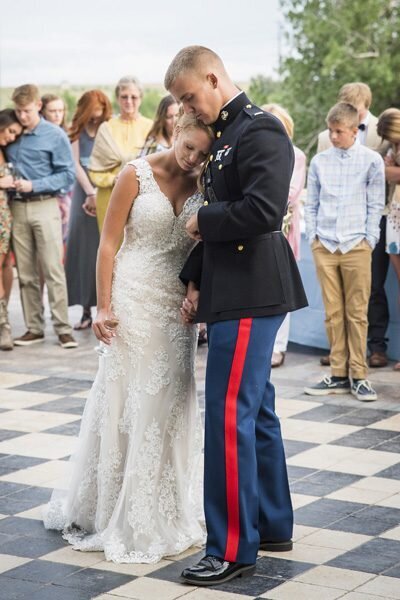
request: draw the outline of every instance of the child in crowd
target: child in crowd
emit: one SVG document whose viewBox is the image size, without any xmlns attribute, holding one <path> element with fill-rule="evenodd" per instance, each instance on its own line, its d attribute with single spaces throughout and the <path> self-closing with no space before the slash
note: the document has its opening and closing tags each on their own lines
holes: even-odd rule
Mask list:
<svg viewBox="0 0 400 600">
<path fill-rule="evenodd" d="M 326 377 L 316 385 L 305 388 L 305 393 L 312 395 L 325 395 L 351 392 L 358 400 L 372 401 L 377 399 L 377 395 L 367 378 L 366 350 L 368 322 L 367 315 L 371 284 L 371 253 L 379 238 L 379 222 L 385 199 L 385 179 L 383 159 L 378 153 L 364 146 L 356 139 L 358 128 L 358 112 L 351 104 L 340 102 L 329 111 L 327 121 L 332 147 L 316 155 L 311 162 L 308 176 L 307 197 L 305 208 L 306 234 L 311 246 L 318 276 L 321 286 L 326 315 L 326 326 L 330 347 L 331 376 Z"/>
</svg>

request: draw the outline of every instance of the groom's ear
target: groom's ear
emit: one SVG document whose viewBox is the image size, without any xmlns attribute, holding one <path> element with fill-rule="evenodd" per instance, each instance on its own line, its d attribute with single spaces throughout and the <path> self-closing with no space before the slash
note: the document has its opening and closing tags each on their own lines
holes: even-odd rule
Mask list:
<svg viewBox="0 0 400 600">
<path fill-rule="evenodd" d="M 218 86 L 218 77 L 213 73 L 208 73 L 206 77 L 207 80 L 213 89 L 216 89 Z"/>
</svg>

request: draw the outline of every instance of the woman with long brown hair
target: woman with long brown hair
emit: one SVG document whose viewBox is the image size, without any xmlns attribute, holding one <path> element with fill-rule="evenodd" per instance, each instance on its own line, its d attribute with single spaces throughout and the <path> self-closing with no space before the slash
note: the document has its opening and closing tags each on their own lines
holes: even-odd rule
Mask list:
<svg viewBox="0 0 400 600">
<path fill-rule="evenodd" d="M 67 115 L 66 106 L 64 100 L 58 95 L 51 93 L 46 93 L 41 98 L 42 106 L 40 112 L 43 117 L 48 121 L 58 126 L 67 131 L 67 121 L 66 123 Z"/>
<path fill-rule="evenodd" d="M 13 342 L 11 334 L 11 329 L 8 318 L 7 305 L 11 290 L 13 278 L 9 249 L 10 248 L 11 224 L 12 220 L 7 197 L 7 189 L 14 188 L 14 179 L 12 173 L 11 165 L 6 163 L 2 148 L 11 143 L 22 133 L 22 127 L 17 118 L 15 112 L 11 109 L 5 109 L 0 111 L 0 350 L 13 350 Z"/>
<path fill-rule="evenodd" d="M 168 95 L 161 99 L 157 109 L 155 119 L 152 127 L 147 137 L 142 151 L 140 155 L 141 157 L 170 148 L 173 140 L 173 132 L 178 116 L 179 108 L 178 104 L 172 95 Z"/>
<path fill-rule="evenodd" d="M 98 90 L 91 90 L 83 94 L 79 100 L 73 117 L 69 135 L 71 140 L 76 170 L 76 180 L 72 199 L 66 261 L 66 271 L 69 305 L 80 304 L 83 308 L 83 312 L 80 322 L 75 325 L 74 329 L 85 329 L 91 327 L 91 306 L 96 305 L 96 293 L 95 274 L 97 250 L 99 242 L 99 234 L 96 217 L 95 196 L 96 191 L 87 174 L 87 169 L 95 138 L 99 126 L 110 118 L 112 109 L 110 101 L 104 93 Z"/>
<path fill-rule="evenodd" d="M 52 93 L 42 95 L 41 99 L 42 105 L 40 112 L 41 116 L 46 120 L 61 128 L 67 132 L 67 128 L 66 119 L 67 115 L 65 102 L 60 96 Z M 61 215 L 62 235 L 64 249 L 67 240 L 68 232 L 68 226 L 71 201 L 71 192 L 57 194 L 58 203 Z M 44 285 L 44 279 L 41 275 L 42 285 Z"/>
</svg>

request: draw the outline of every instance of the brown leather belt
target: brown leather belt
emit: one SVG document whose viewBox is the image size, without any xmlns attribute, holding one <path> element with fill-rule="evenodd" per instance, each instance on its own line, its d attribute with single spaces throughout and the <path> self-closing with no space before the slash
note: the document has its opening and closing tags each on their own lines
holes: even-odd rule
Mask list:
<svg viewBox="0 0 400 600">
<path fill-rule="evenodd" d="M 36 195 L 20 197 L 16 197 L 16 196 L 12 197 L 13 202 L 14 201 L 25 202 L 31 202 L 42 201 L 50 199 L 55 197 L 54 195 L 48 194 L 39 194 L 41 195 Z"/>
</svg>

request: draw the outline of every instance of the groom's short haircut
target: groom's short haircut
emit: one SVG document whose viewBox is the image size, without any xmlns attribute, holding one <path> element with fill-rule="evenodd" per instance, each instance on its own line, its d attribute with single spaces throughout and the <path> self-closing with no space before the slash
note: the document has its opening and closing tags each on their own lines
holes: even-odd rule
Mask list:
<svg viewBox="0 0 400 600">
<path fill-rule="evenodd" d="M 185 72 L 197 70 L 203 63 L 205 63 L 210 66 L 216 66 L 224 70 L 224 66 L 222 61 L 216 53 L 207 47 L 197 45 L 193 45 L 184 48 L 178 52 L 170 64 L 166 73 L 164 80 L 165 89 L 169 90 L 178 76 Z"/>
</svg>

